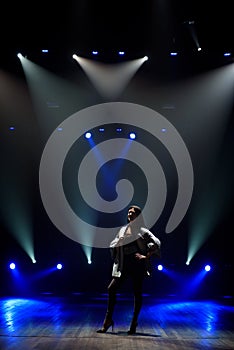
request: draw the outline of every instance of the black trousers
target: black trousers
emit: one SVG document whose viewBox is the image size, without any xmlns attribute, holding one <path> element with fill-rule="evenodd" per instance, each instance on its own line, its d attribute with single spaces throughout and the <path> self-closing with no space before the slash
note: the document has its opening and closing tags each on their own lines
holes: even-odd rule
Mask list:
<svg viewBox="0 0 234 350">
<path fill-rule="evenodd" d="M 143 298 L 142 296 L 143 282 L 145 275 L 145 260 L 137 260 L 133 254 L 129 256 L 125 256 L 123 268 L 121 272 L 121 277 L 113 277 L 108 287 L 108 300 L 107 313 L 106 317 L 109 319 L 112 319 L 113 314 L 116 303 L 116 295 L 120 288 L 127 279 L 131 279 L 132 283 L 134 299 L 133 322 L 136 322 L 142 307 L 142 302 Z"/>
</svg>

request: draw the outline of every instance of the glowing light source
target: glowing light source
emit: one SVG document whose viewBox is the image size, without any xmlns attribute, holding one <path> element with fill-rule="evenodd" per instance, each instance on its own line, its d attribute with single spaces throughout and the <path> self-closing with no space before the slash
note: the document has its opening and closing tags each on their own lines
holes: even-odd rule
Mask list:
<svg viewBox="0 0 234 350">
<path fill-rule="evenodd" d="M 92 51 L 93 56 L 94 55 L 98 55 L 98 51 L 94 51 L 96 50 Z"/>
<path fill-rule="evenodd" d="M 210 265 L 206 265 L 204 268 L 206 272 L 207 270 L 207 272 L 211 270 L 211 266 Z"/>
<path fill-rule="evenodd" d="M 17 56 L 20 60 L 22 57 L 23 57 L 21 53 L 18 53 Z"/>
<path fill-rule="evenodd" d="M 131 139 L 135 139 L 136 138 L 136 134 L 132 132 L 129 134 L 129 138 Z"/>
<path fill-rule="evenodd" d="M 57 265 L 57 269 L 59 270 L 63 268 L 61 267 L 63 267 L 61 263 L 59 263 Z"/>
<path fill-rule="evenodd" d="M 158 265 L 158 270 L 161 271 L 163 270 L 163 266 L 161 265 L 162 264 Z"/>
<path fill-rule="evenodd" d="M 10 266 L 10 269 L 14 270 L 16 266 L 15 263 L 11 262 L 13 263 L 10 263 L 9 268 Z"/>
<path fill-rule="evenodd" d="M 90 139 L 92 135 L 90 132 L 86 132 L 85 134 L 85 138 Z"/>
<path fill-rule="evenodd" d="M 118 54 L 120 55 L 124 55 L 126 53 L 123 51 L 119 51 Z"/>
<path fill-rule="evenodd" d="M 171 52 L 170 55 L 173 56 L 177 56 L 178 53 L 176 52 Z"/>
</svg>

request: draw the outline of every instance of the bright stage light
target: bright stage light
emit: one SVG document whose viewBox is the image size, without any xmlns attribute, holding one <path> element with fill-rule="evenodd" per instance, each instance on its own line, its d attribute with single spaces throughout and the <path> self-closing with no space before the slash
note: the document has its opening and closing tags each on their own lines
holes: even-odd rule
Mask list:
<svg viewBox="0 0 234 350">
<path fill-rule="evenodd" d="M 85 133 L 85 138 L 90 139 L 92 135 L 90 132 L 86 132 L 88 133 Z"/>
<path fill-rule="evenodd" d="M 63 268 L 61 267 L 63 267 L 61 263 L 59 263 L 57 265 L 57 269 L 59 270 Z"/>
<path fill-rule="evenodd" d="M 206 265 L 204 269 L 206 270 L 204 271 L 208 271 L 207 272 L 211 270 L 211 266 L 210 265 Z"/>
<path fill-rule="evenodd" d="M 124 51 L 119 51 L 118 54 L 123 56 L 125 53 Z"/>
<path fill-rule="evenodd" d="M 10 266 L 10 269 L 14 270 L 16 266 L 15 263 L 11 262 L 13 263 L 10 263 L 9 268 Z"/>
<path fill-rule="evenodd" d="M 92 263 L 91 259 L 88 259 L 88 264 L 91 264 Z"/>
<path fill-rule="evenodd" d="M 132 132 L 129 134 L 129 138 L 131 139 L 135 139 L 136 138 L 136 134 Z"/>
<path fill-rule="evenodd" d="M 98 51 L 92 51 L 93 56 L 94 55 L 98 55 Z"/>
<path fill-rule="evenodd" d="M 32 258 L 32 263 L 35 264 L 36 263 L 36 259 L 34 258 Z"/>
<path fill-rule="evenodd" d="M 17 56 L 20 60 L 23 56 L 21 53 L 18 53 Z"/>
<path fill-rule="evenodd" d="M 158 270 L 161 271 L 163 270 L 163 266 L 161 265 L 162 264 L 158 265 Z"/>
</svg>

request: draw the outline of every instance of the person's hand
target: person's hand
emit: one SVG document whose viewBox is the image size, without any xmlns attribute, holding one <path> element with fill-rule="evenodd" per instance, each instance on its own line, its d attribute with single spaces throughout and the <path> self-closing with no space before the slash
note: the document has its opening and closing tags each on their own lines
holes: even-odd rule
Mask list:
<svg viewBox="0 0 234 350">
<path fill-rule="evenodd" d="M 136 253 L 135 256 L 136 259 L 139 260 L 146 259 L 146 256 L 139 253 Z"/>
</svg>

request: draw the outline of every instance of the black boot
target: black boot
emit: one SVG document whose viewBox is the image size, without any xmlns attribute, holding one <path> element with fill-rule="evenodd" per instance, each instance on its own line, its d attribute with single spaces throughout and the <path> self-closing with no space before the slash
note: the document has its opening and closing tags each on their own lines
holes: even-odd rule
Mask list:
<svg viewBox="0 0 234 350">
<path fill-rule="evenodd" d="M 127 333 L 129 334 L 127 335 L 131 335 L 136 333 L 136 329 L 138 325 L 138 322 L 136 321 L 132 321 L 130 327 L 130 328 Z"/>
<path fill-rule="evenodd" d="M 112 327 L 112 331 L 113 333 L 114 326 L 114 322 L 112 318 L 112 316 L 111 316 L 107 313 L 105 318 L 103 324 L 102 328 L 97 330 L 96 332 L 99 333 L 106 333 L 109 328 Z"/>
</svg>

